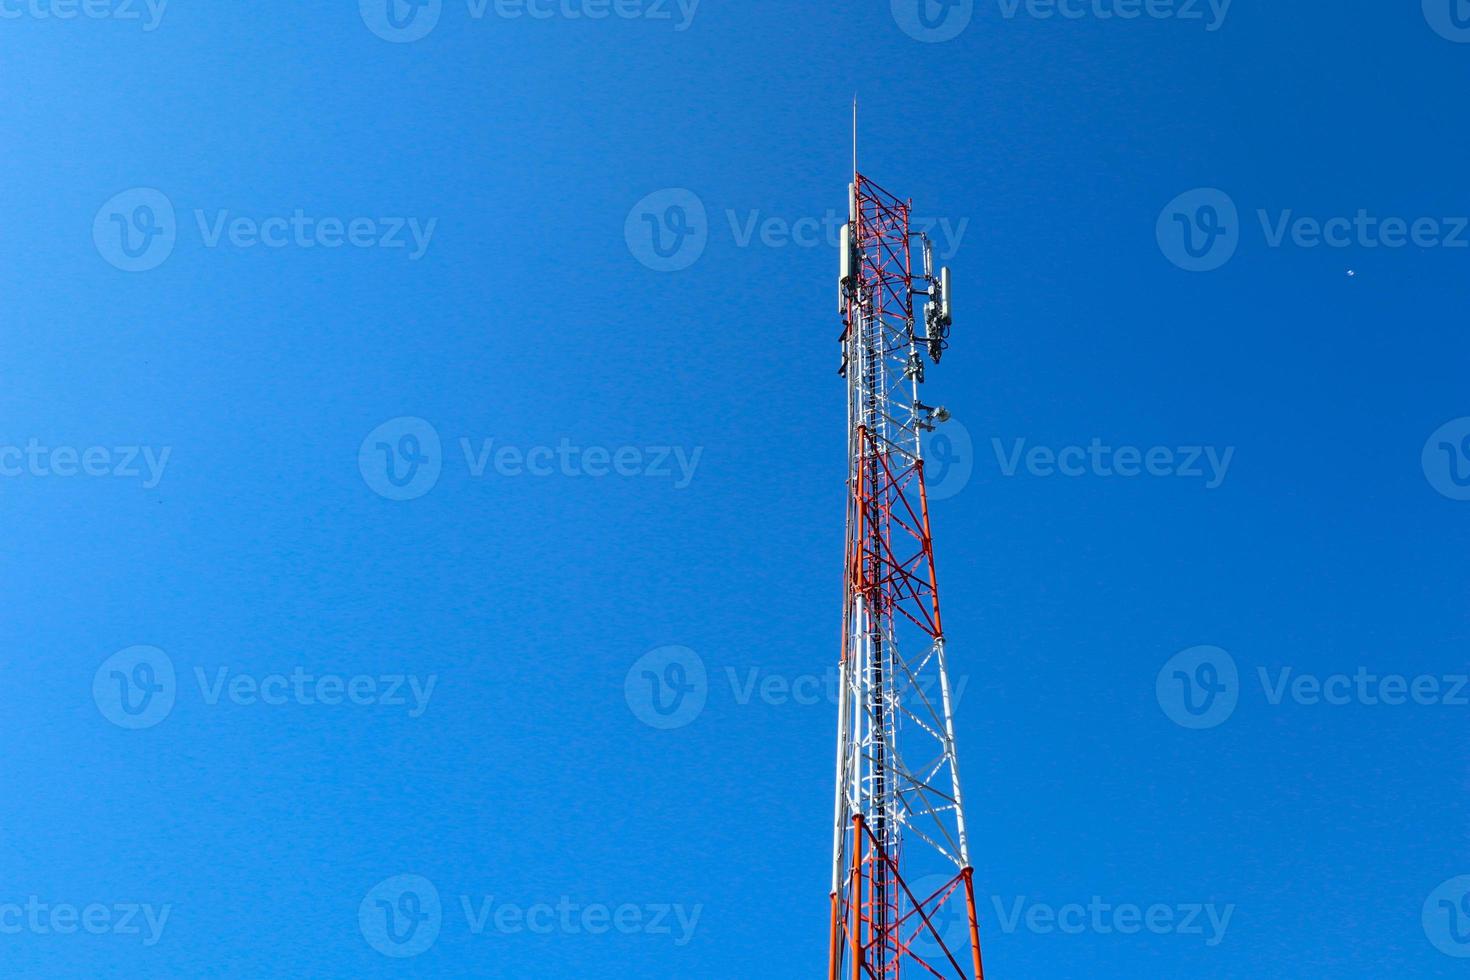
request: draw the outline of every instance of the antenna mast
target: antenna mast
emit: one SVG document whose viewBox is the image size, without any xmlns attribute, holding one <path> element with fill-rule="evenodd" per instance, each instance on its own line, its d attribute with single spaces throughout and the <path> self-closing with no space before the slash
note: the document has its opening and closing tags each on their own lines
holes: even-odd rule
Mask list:
<svg viewBox="0 0 1470 980">
<path fill-rule="evenodd" d="M 843 319 L 841 374 L 847 382 L 849 455 L 846 554 L 833 843 L 829 980 L 902 980 L 908 978 L 983 980 L 971 855 L 957 761 L 952 702 L 928 508 L 922 437 L 950 417 L 947 411 L 922 404 L 926 352 L 936 364 L 947 346 L 951 320 L 950 271 L 935 273 L 928 237 L 910 231 L 911 206 L 857 171 L 857 100 L 853 101 L 853 173 L 848 195 L 849 223 L 842 229 L 839 309 Z M 923 271 L 914 270 L 911 243 L 920 240 Z M 916 323 L 914 296 L 924 297 L 922 318 Z"/>
</svg>

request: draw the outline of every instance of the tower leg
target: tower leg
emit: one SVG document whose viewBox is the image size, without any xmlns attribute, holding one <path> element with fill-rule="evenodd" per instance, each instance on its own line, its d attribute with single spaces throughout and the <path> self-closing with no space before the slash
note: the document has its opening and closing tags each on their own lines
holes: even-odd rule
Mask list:
<svg viewBox="0 0 1470 980">
<path fill-rule="evenodd" d="M 840 925 L 840 897 L 836 892 L 831 897 L 831 928 L 829 962 L 829 980 L 838 980 L 841 930 Z"/>
<path fill-rule="evenodd" d="M 861 866 L 862 862 L 864 819 L 861 813 L 854 817 L 853 848 L 853 882 L 850 892 L 850 901 L 852 908 L 851 944 L 853 957 L 853 967 L 852 980 L 862 980 L 863 957 L 862 952 L 862 890 L 863 878 Z"/>
<path fill-rule="evenodd" d="M 973 869 L 967 867 L 963 871 L 963 876 L 967 905 L 971 944 L 973 955 L 975 980 L 983 980 L 983 971 L 977 913 L 973 883 Z"/>
</svg>

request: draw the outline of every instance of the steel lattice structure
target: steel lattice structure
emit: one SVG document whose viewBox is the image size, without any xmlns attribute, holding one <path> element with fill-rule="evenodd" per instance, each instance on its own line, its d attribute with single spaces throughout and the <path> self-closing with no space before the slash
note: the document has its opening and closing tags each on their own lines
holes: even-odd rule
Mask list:
<svg viewBox="0 0 1470 980">
<path fill-rule="evenodd" d="M 843 235 L 843 270 L 839 298 L 844 320 L 842 370 L 848 389 L 849 488 L 834 825 L 829 980 L 891 980 L 924 977 L 979 979 L 983 976 L 971 859 L 957 762 L 950 688 L 926 489 L 922 437 L 949 416 L 920 402 L 925 350 L 937 363 L 949 332 L 949 274 L 934 275 L 928 239 L 910 232 L 911 206 L 856 172 L 849 193 L 850 222 Z M 965 941 L 939 926 L 940 913 L 952 916 L 963 903 Z M 923 270 L 915 272 L 911 244 L 921 239 Z M 921 324 L 915 325 L 914 296 L 927 296 Z"/>
</svg>

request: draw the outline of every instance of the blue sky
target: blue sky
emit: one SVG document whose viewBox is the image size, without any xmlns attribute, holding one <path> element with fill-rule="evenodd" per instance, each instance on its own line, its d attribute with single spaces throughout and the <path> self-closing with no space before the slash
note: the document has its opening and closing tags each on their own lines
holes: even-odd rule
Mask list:
<svg viewBox="0 0 1470 980">
<path fill-rule="evenodd" d="M 953 344 L 926 392 L 952 410 L 949 471 L 934 512 L 987 961 L 994 977 L 1462 976 L 1470 946 L 1464 702 L 1469 471 L 1467 135 L 1458 110 L 1470 56 L 1470 12 L 1444 3 L 1063 3 L 864 1 L 835 7 L 747 0 L 504 3 L 246 5 L 0 0 L 0 53 L 12 90 L 0 104 L 3 608 L 0 974 L 25 977 L 200 976 L 824 976 L 835 710 L 826 697 L 840 621 L 844 428 L 828 216 L 844 209 L 851 95 L 862 97 L 862 169 L 933 221 L 959 283 Z M 684 701 L 648 700 L 644 672 L 681 685 Z M 1156 927 L 1119 932 L 1121 906 L 1156 911 Z"/>
</svg>

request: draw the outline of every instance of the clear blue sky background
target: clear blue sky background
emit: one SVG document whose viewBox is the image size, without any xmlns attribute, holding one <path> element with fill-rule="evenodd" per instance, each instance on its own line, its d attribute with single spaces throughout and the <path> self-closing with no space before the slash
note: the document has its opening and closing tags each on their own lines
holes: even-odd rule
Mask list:
<svg viewBox="0 0 1470 980">
<path fill-rule="evenodd" d="M 1181 20 L 1005 19 L 991 0 L 955 41 L 922 44 L 900 30 L 886 0 L 834 5 L 704 0 L 691 23 L 473 18 L 454 0 L 422 41 L 388 44 L 343 0 L 328 4 L 171 4 L 154 32 L 120 20 L 0 19 L 1 445 L 172 447 L 163 480 L 22 475 L 2 480 L 0 902 L 171 906 L 158 944 L 123 935 L 0 934 L 0 974 L 21 977 L 825 977 L 834 708 L 738 701 L 727 675 L 818 676 L 835 662 L 840 596 L 844 405 L 836 360 L 832 249 L 738 243 L 726 213 L 794 220 L 844 208 L 850 97 L 862 93 L 864 169 L 927 213 L 970 222 L 953 264 L 961 287 L 953 349 L 927 385 L 974 437 L 974 476 L 934 511 L 954 668 L 969 684 L 958 715 L 990 972 L 996 977 L 1457 977 L 1465 965 L 1430 944 L 1420 910 L 1440 882 L 1470 872 L 1464 707 L 1268 704 L 1254 672 L 1464 674 L 1470 505 L 1437 494 L 1421 470 L 1420 448 L 1442 422 L 1466 415 L 1470 250 L 1268 247 L 1254 213 L 1434 217 L 1469 214 L 1463 98 L 1470 50 L 1431 31 L 1417 3 L 1237 2 L 1219 31 Z M 1112 445 L 1236 447 L 1227 479 L 1003 476 L 990 439 L 1062 448 L 1099 438 Z M 192 212 L 264 217 L 437 217 L 429 250 L 204 247 Z M 438 675 L 429 708 L 207 703 L 194 669 L 263 676 L 299 667 L 310 673 Z M 471 476 L 459 438 L 518 446 L 702 447 L 695 479 Z M 510 902 L 702 905 L 693 936 L 470 933 L 460 895 Z M 1002 930 L 988 896 L 1059 906 L 1097 895 L 1110 903 L 1235 905 L 1226 938 Z M 1174 653 L 1204 643 L 1230 651 L 1244 684 L 1235 716 L 1212 730 L 1186 731 L 1160 710 L 1154 678 Z M 1179 270 L 1156 243 L 1155 220 L 1172 197 L 1199 186 L 1224 189 L 1243 216 L 1238 254 L 1209 274 Z M 431 493 L 402 503 L 375 494 L 358 468 L 358 444 L 383 421 L 420 416 L 443 438 L 444 471 Z M 446 905 L 439 940 L 415 959 L 387 959 L 359 931 L 358 905 L 378 882 L 405 873 L 432 880 Z M 178 209 L 177 246 L 153 271 L 120 272 L 93 247 L 93 218 L 113 194 L 155 187 Z M 707 207 L 709 246 L 689 269 L 663 274 L 640 264 L 623 237 L 630 208 L 660 188 L 688 188 Z M 639 656 L 669 644 L 696 650 L 709 672 L 708 706 L 688 726 L 660 732 L 631 712 L 623 681 Z M 102 661 L 138 643 L 163 649 L 179 673 L 173 712 L 141 732 L 110 724 L 91 694 Z"/>
</svg>

